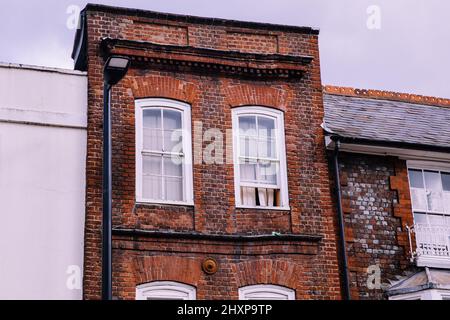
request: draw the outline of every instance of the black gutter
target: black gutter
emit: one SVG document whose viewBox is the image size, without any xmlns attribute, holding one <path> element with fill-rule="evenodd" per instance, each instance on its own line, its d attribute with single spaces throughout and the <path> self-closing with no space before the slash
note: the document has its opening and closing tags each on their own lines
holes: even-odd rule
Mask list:
<svg viewBox="0 0 450 320">
<path fill-rule="evenodd" d="M 345 236 L 345 226 L 343 210 L 342 205 L 341 186 L 340 181 L 339 164 L 340 140 L 336 137 L 332 137 L 335 143 L 335 148 L 333 156 L 334 167 L 334 171 L 335 189 L 337 205 L 338 214 L 339 232 L 339 238 L 341 262 L 342 276 L 343 294 L 345 300 L 351 300 L 348 266 L 347 252 Z"/>
<path fill-rule="evenodd" d="M 242 235 L 220 234 L 205 234 L 194 232 L 170 232 L 133 229 L 128 229 L 116 228 L 112 230 L 114 235 L 123 236 L 140 236 L 152 238 L 180 239 L 201 240 L 235 242 L 252 242 L 275 241 L 302 241 L 318 243 L 324 238 L 319 235 L 295 234 L 287 234 L 273 235 L 269 234 L 261 235 Z"/>
<path fill-rule="evenodd" d="M 111 146 L 112 142 L 111 127 L 111 110 L 110 106 L 111 94 L 111 85 L 104 81 L 104 88 L 103 133 L 103 177 L 102 194 L 103 204 L 102 227 L 102 300 L 112 300 L 112 152 Z"/>
</svg>

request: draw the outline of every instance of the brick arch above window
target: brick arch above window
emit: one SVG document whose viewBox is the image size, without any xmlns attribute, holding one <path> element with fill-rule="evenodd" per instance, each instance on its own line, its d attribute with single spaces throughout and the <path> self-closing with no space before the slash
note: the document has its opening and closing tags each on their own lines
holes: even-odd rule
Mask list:
<svg viewBox="0 0 450 320">
<path fill-rule="evenodd" d="M 198 89 L 195 84 L 171 77 L 161 76 L 144 76 L 140 77 L 134 77 L 131 81 L 131 89 L 135 99 L 139 99 L 153 97 L 167 98 L 185 102 L 192 104 L 196 100 L 198 93 Z"/>
<path fill-rule="evenodd" d="M 173 256 L 148 256 L 144 257 L 136 257 L 134 260 L 134 271 L 136 286 L 157 281 L 170 281 L 182 283 L 192 286 L 197 287 L 202 274 L 201 267 L 202 260 L 189 258 L 185 258 Z"/>
<path fill-rule="evenodd" d="M 225 94 L 227 101 L 230 106 L 235 107 L 250 105 L 256 105 L 275 108 L 285 111 L 290 99 L 290 97 L 286 91 L 281 89 L 267 86 L 243 85 L 231 86 L 226 87 Z"/>
<path fill-rule="evenodd" d="M 296 288 L 300 280 L 299 277 L 302 273 L 299 267 L 291 262 L 282 260 L 275 261 L 273 260 L 264 259 L 262 260 L 250 261 L 242 262 L 232 266 L 233 271 L 236 275 L 237 279 L 237 284 L 239 288 L 255 285 L 260 285 L 267 284 L 280 286 L 288 288 Z"/>
</svg>

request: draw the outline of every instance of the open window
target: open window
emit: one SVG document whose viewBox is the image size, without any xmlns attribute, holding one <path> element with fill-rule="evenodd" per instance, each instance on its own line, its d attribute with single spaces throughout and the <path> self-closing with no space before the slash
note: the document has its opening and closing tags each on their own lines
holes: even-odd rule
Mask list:
<svg viewBox="0 0 450 320">
<path fill-rule="evenodd" d="M 285 209 L 289 208 L 288 198 L 284 122 L 283 112 L 265 107 L 241 107 L 233 109 L 234 162 L 235 172 L 235 194 L 237 207 L 262 208 L 278 208 Z"/>
<path fill-rule="evenodd" d="M 195 287 L 187 285 L 182 283 L 165 281 L 160 281 L 141 285 L 136 288 L 136 300 L 196 300 L 196 291 Z"/>
<path fill-rule="evenodd" d="M 291 289 L 285 287 L 274 285 L 254 285 L 252 286 L 243 287 L 239 289 L 239 300 L 295 300 L 295 291 Z"/>
<path fill-rule="evenodd" d="M 189 105 L 177 101 L 157 98 L 159 99 L 144 99 L 136 101 L 136 197 L 138 202 L 181 204 L 193 204 L 192 160 L 191 133 L 191 111 Z"/>
</svg>

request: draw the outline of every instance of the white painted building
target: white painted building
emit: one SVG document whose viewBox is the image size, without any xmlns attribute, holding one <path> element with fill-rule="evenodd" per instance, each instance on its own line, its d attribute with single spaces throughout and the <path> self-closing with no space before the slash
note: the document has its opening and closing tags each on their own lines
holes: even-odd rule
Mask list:
<svg viewBox="0 0 450 320">
<path fill-rule="evenodd" d="M 86 135 L 87 117 L 87 77 L 84 72 L 7 64 L 0 64 L 0 217 L 1 221 L 0 244 L 0 299 L 81 299 L 84 235 Z"/>
</svg>

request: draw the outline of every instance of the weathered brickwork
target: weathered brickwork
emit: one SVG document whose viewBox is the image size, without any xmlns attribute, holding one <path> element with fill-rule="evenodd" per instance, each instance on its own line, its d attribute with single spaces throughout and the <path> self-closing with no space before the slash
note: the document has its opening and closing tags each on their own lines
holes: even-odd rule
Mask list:
<svg viewBox="0 0 450 320">
<path fill-rule="evenodd" d="M 167 45 L 186 45 L 190 47 L 259 54 L 264 53 L 312 57 L 312 62 L 304 67 L 302 77 L 290 78 L 278 76 L 266 78 L 256 77 L 244 67 L 240 72 L 249 72 L 249 77 L 224 73 L 233 71 L 232 65 L 221 72 L 203 71 L 218 64 L 204 65 L 205 60 L 175 67 L 171 65 L 169 57 L 166 66 L 157 65 L 158 61 L 137 57 L 126 78 L 113 89 L 112 98 L 113 165 L 113 228 L 141 231 L 131 236 L 115 232 L 113 243 L 113 282 L 114 296 L 123 299 L 135 299 L 136 285 L 158 280 L 177 281 L 196 286 L 198 299 L 237 299 L 239 287 L 252 284 L 277 284 L 295 289 L 297 299 L 340 299 L 341 292 L 336 250 L 336 219 L 329 186 L 329 175 L 322 128 L 323 108 L 317 34 L 306 29 L 287 30 L 275 27 L 239 26 L 212 20 L 207 23 L 184 17 L 168 17 L 154 14 L 90 6 L 87 11 L 88 63 L 89 90 L 86 231 L 84 293 L 86 299 L 99 299 L 101 284 L 102 136 L 102 108 L 103 96 L 102 69 L 104 62 L 100 48 L 101 39 L 106 37 L 125 40 L 136 40 Z M 285 123 L 290 211 L 235 209 L 233 165 L 229 163 L 212 165 L 199 162 L 201 155 L 194 153 L 194 207 L 180 206 L 137 204 L 135 200 L 135 98 L 161 97 L 181 100 L 192 105 L 192 123 L 201 122 L 203 131 L 212 128 L 225 132 L 231 129 L 231 111 L 233 107 L 251 104 L 277 108 L 285 112 Z M 312 235 L 312 239 L 271 241 L 256 240 L 249 242 L 190 239 L 186 234 L 231 235 L 272 235 L 273 232 L 298 235 Z M 212 255 L 219 263 L 219 271 L 213 275 L 206 275 L 201 269 L 201 261 Z M 267 75 L 280 74 L 271 69 L 274 63 L 254 63 L 251 68 L 270 69 Z M 151 233 L 165 231 L 183 233 L 184 237 L 175 239 Z M 206 144 L 194 136 L 193 145 Z M 284 61 L 279 68 L 292 68 Z M 133 55 L 149 53 L 142 49 Z M 215 58 L 207 58 L 214 64 Z"/>
<path fill-rule="evenodd" d="M 342 153 L 340 157 L 341 182 L 346 233 L 347 249 L 353 299 L 384 299 L 384 290 L 389 284 L 389 280 L 396 280 L 410 265 L 407 254 L 409 249 L 405 229 L 405 224 L 412 225 L 412 216 L 409 197 L 409 188 L 405 161 L 390 157 L 373 156 Z M 368 271 L 369 266 L 379 266 L 381 273 L 381 288 L 373 289 L 368 287 L 367 282 L 374 269 Z"/>
</svg>

